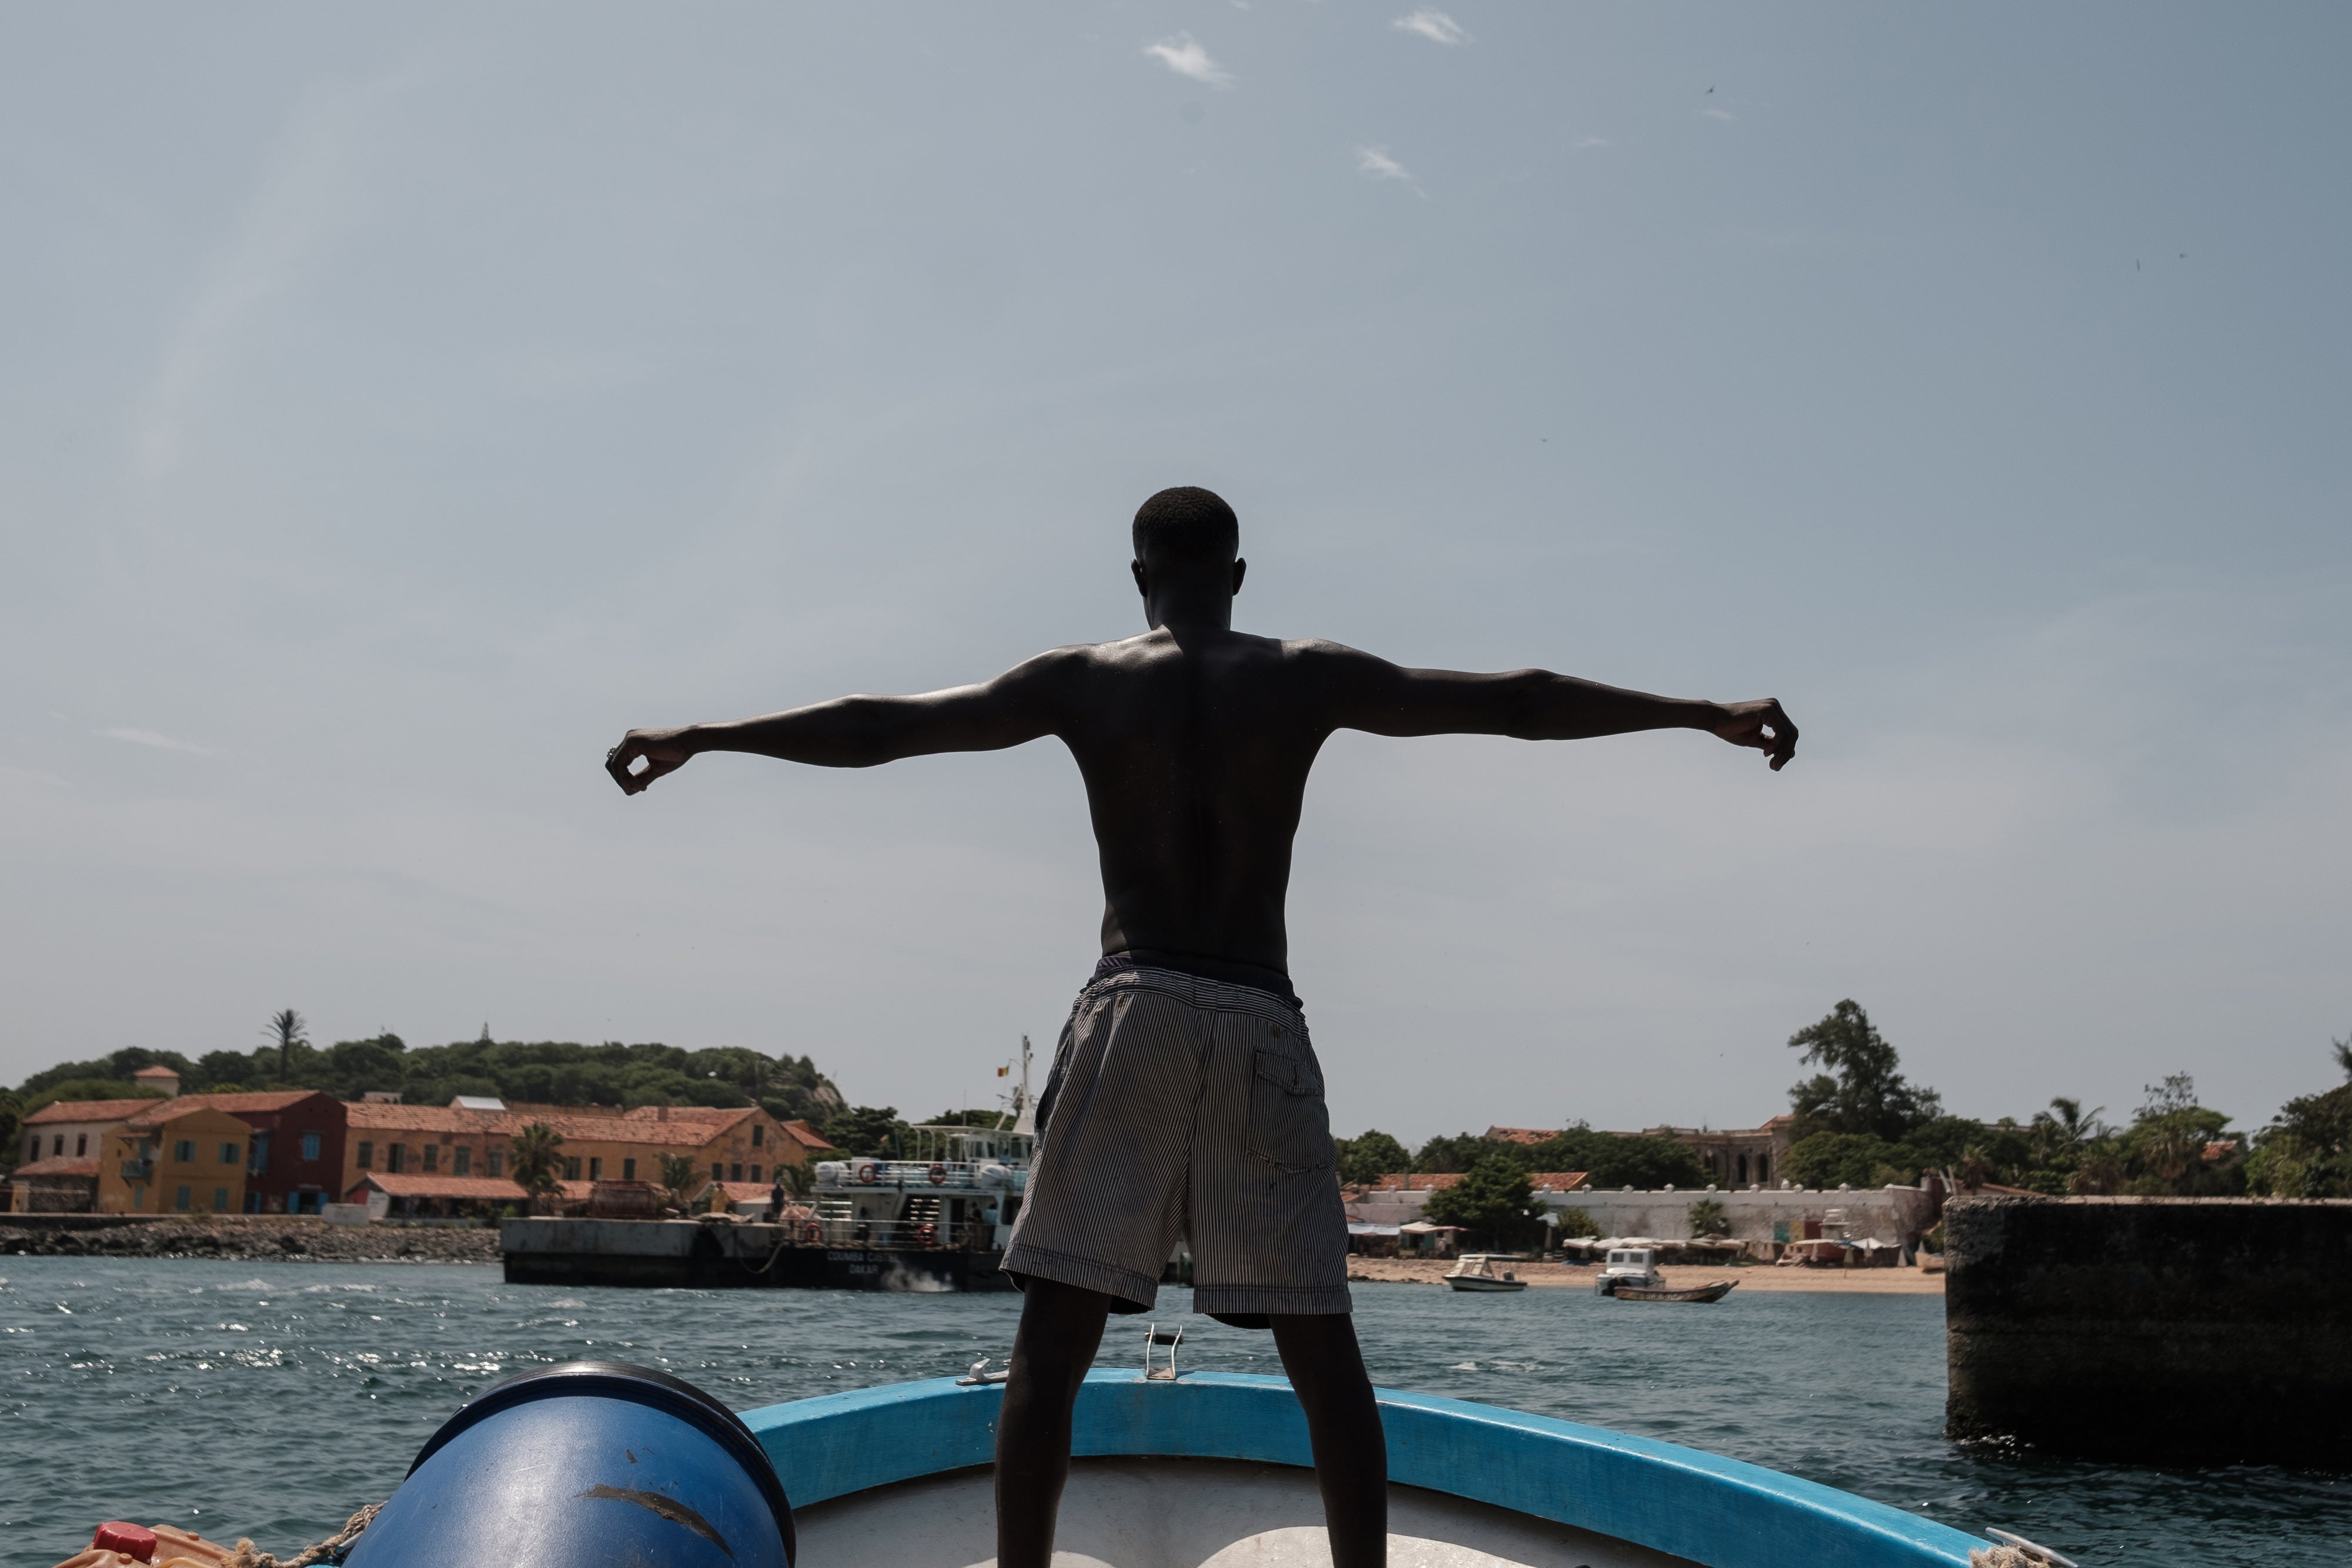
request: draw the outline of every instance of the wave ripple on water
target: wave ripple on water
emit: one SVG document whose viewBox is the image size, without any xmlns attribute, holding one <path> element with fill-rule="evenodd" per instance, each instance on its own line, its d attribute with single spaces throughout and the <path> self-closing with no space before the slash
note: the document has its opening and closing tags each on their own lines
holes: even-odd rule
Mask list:
<svg viewBox="0 0 2352 1568">
<path fill-rule="evenodd" d="M 104 1518 L 178 1523 L 222 1541 L 246 1535 L 281 1555 L 331 1533 L 356 1506 L 387 1496 L 425 1439 L 460 1402 L 514 1372 L 590 1354 L 655 1364 L 701 1385 L 739 1409 L 843 1389 L 961 1372 L 976 1355 L 1009 1353 L 1018 1298 L 774 1291 L 635 1291 L 507 1286 L 495 1268 L 457 1266 L 247 1263 L 17 1258 L 0 1284 L 0 1568 L 46 1568 L 78 1549 Z M 1357 1290 L 1358 1329 L 1376 1383 L 1520 1408 L 1703 1448 L 1867 1495 L 1973 1531 L 1996 1524 L 2052 1545 L 2094 1568 L 2171 1568 L 2192 1560 L 2332 1568 L 2352 1561 L 2352 1479 L 2264 1469 L 2189 1472 L 2063 1463 L 1956 1448 L 1940 1439 L 1943 1391 L 1942 1302 L 1934 1297 L 1757 1294 L 1699 1309 L 1613 1302 L 1571 1289 L 1479 1297 L 1395 1284 Z M 1269 1339 L 1187 1315 L 1189 1291 L 1170 1290 L 1156 1315 L 1185 1323 L 1184 1365 L 1278 1373 Z M 1101 1364 L 1139 1364 L 1144 1320 L 1114 1319 Z M 183 1473 L 159 1474 L 156 1453 L 190 1456 Z"/>
</svg>

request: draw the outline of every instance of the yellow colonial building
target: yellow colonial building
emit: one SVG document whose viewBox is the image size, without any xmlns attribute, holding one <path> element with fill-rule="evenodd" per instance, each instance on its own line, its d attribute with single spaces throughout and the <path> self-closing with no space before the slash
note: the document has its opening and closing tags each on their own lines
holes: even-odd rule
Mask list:
<svg viewBox="0 0 2352 1568">
<path fill-rule="evenodd" d="M 102 1139 L 97 1175 L 97 1209 L 106 1213 L 190 1213 L 236 1214 L 243 1208 L 250 1127 L 237 1117 L 189 1097 L 160 1102 L 110 1128 Z"/>
<path fill-rule="evenodd" d="M 369 1174 L 510 1179 L 513 1139 L 528 1125 L 546 1124 L 561 1136 L 559 1177 L 565 1181 L 634 1180 L 660 1184 L 662 1156 L 682 1155 L 692 1160 L 698 1181 L 772 1182 L 783 1166 L 803 1165 L 830 1146 L 803 1122 L 780 1123 L 759 1108 L 643 1107 L 625 1113 L 599 1108 L 452 1103 L 435 1107 L 368 1101 L 348 1104 L 344 1172 L 337 1194 L 347 1198 Z"/>
</svg>

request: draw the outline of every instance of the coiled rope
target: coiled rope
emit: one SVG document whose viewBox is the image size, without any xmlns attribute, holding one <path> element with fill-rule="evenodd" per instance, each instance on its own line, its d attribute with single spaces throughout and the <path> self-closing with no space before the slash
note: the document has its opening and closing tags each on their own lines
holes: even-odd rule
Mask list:
<svg viewBox="0 0 2352 1568">
<path fill-rule="evenodd" d="M 285 1560 L 257 1549 L 251 1540 L 241 1538 L 223 1568 L 313 1568 L 317 1563 L 341 1564 L 357 1539 L 384 1505 L 370 1504 L 350 1517 L 341 1531 L 326 1541 L 308 1548 Z"/>
</svg>

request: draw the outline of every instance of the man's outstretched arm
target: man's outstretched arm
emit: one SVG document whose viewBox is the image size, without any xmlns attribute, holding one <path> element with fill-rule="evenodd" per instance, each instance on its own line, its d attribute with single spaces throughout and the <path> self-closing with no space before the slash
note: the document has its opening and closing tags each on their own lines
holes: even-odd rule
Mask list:
<svg viewBox="0 0 2352 1568">
<path fill-rule="evenodd" d="M 741 751 L 817 766 L 861 768 L 922 754 L 1004 748 L 1056 732 L 1072 652 L 1059 649 L 1031 659 L 987 683 L 908 696 L 853 695 L 758 717 L 666 728 L 633 729 L 607 754 L 606 769 L 625 793 L 634 795 L 703 751 Z"/>
<path fill-rule="evenodd" d="M 1667 727 L 1702 728 L 1730 743 L 1763 750 L 1776 771 L 1792 757 L 1799 733 L 1776 699 L 1725 703 L 1661 697 L 1535 669 L 1490 674 L 1404 668 L 1336 643 L 1314 645 L 1306 655 L 1324 663 L 1333 700 L 1330 715 L 1334 726 L 1399 737 L 1454 733 L 1496 734 L 1528 739 L 1573 739 Z"/>
</svg>

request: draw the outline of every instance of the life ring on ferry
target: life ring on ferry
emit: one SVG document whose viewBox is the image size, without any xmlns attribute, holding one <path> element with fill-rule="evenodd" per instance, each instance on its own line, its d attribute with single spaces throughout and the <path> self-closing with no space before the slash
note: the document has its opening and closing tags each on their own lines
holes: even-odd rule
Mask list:
<svg viewBox="0 0 2352 1568">
<path fill-rule="evenodd" d="M 856 1179 L 861 1185 L 872 1186 L 876 1184 L 878 1178 L 878 1169 L 875 1164 L 869 1162 L 859 1165 L 856 1171 Z"/>
<path fill-rule="evenodd" d="M 934 1224 L 925 1223 L 919 1227 L 918 1233 L 919 1244 L 927 1247 L 935 1245 L 937 1238 L 937 1228 Z"/>
<path fill-rule="evenodd" d="M 932 1186 L 940 1186 L 945 1184 L 948 1174 L 945 1165 L 940 1163 L 934 1163 L 929 1167 L 928 1179 Z"/>
<path fill-rule="evenodd" d="M 823 1228 L 817 1221 L 808 1221 L 803 1228 L 803 1241 L 813 1244 L 821 1241 L 823 1238 Z"/>
</svg>

